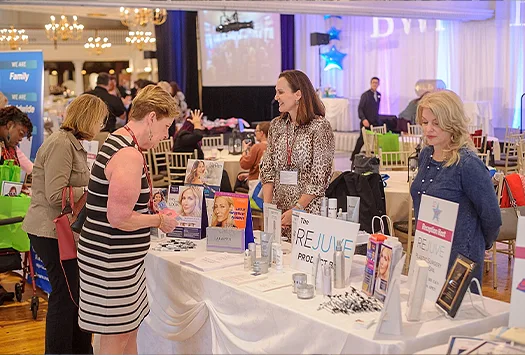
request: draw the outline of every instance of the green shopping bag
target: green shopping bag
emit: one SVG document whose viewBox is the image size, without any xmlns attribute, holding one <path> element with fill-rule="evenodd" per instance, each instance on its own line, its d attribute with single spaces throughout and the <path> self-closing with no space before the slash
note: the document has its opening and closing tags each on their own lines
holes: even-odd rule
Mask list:
<svg viewBox="0 0 525 355">
<path fill-rule="evenodd" d="M 21 229 L 22 223 L 13 224 L 4 226 L 0 226 L 0 248 L 13 248 L 21 252 L 28 251 L 30 247 L 30 243 L 27 234 Z M 0 196 L 0 220 L 15 217 L 25 216 L 28 210 L 31 200 L 31 198 L 25 195 L 15 196 L 17 197 Z"/>
<path fill-rule="evenodd" d="M 3 165 L 0 165 L 0 184 L 2 181 L 17 182 L 21 182 L 20 178 L 21 174 L 20 166 L 18 166 L 14 164 L 14 160 L 4 160 L 4 161 Z"/>
<path fill-rule="evenodd" d="M 386 152 L 395 152 L 399 151 L 399 134 L 388 132 L 384 134 L 378 134 L 377 137 L 378 147 L 381 151 Z M 388 160 L 386 155 L 381 157 L 382 160 L 385 159 L 390 162 L 391 159 L 395 159 L 400 160 L 399 155 L 389 155 Z"/>
</svg>

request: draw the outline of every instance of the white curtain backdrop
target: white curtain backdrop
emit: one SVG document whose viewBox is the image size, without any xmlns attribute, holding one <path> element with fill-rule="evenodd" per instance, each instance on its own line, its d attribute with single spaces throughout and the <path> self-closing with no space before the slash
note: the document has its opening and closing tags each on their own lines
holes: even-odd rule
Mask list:
<svg viewBox="0 0 525 355">
<path fill-rule="evenodd" d="M 319 87 L 319 64 L 318 47 L 310 47 L 310 32 L 327 32 L 332 25 L 341 30 L 340 40 L 332 40 L 329 45 L 321 46 L 321 51 L 325 52 L 334 45 L 347 56 L 342 61 L 343 70 L 322 71 L 322 87 L 335 87 L 338 96 L 355 98 L 368 89 L 371 76 L 377 76 L 382 80 L 379 89 L 382 95 L 380 113 L 397 115 L 415 96 L 415 82 L 420 79 L 441 79 L 465 101 L 488 101 L 492 105 L 493 127 L 519 126 L 519 100 L 524 88 L 523 70 L 524 65 L 523 52 L 525 48 L 525 1 L 522 7 L 523 26 L 509 26 L 515 19 L 515 1 L 506 1 L 498 4 L 496 19 L 487 21 L 463 22 L 405 19 L 392 19 L 348 16 L 327 19 L 319 15 L 295 15 L 296 68 L 307 72 L 315 87 Z M 357 113 L 351 112 L 352 119 L 357 120 Z M 320 61 L 324 69 L 324 60 Z"/>
</svg>

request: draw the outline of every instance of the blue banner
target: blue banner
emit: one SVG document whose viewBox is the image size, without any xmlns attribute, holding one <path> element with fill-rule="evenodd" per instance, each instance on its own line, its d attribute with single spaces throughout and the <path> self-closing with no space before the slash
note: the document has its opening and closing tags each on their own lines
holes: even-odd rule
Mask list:
<svg viewBox="0 0 525 355">
<path fill-rule="evenodd" d="M 38 256 L 34 250 L 31 246 L 30 252 L 34 270 L 35 276 L 35 280 L 36 286 L 45 292 L 50 294 L 52 289 L 49 280 L 45 267 L 42 260 Z M 30 274 L 27 275 L 27 280 L 29 284 L 32 284 L 32 279 Z"/>
<path fill-rule="evenodd" d="M 8 104 L 15 106 L 28 115 L 33 125 L 33 129 L 31 141 L 31 152 L 30 157 L 34 160 L 37 151 L 43 141 L 43 82 L 44 68 L 43 55 L 41 51 L 12 51 L 10 52 L 0 52 L 0 89 L 8 99 Z"/>
</svg>

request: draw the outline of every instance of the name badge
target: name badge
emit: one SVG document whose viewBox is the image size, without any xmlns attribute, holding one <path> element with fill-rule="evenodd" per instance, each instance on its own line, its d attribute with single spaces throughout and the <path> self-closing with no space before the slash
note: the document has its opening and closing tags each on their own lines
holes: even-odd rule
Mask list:
<svg viewBox="0 0 525 355">
<path fill-rule="evenodd" d="M 284 171 L 280 171 L 280 183 L 284 185 L 297 185 L 298 179 L 298 175 L 297 171 L 286 171 L 282 170 Z"/>
</svg>

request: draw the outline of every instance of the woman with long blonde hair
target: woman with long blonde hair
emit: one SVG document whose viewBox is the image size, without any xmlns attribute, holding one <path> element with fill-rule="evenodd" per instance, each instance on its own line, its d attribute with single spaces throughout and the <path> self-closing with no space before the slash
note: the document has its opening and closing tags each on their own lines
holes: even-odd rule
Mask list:
<svg viewBox="0 0 525 355">
<path fill-rule="evenodd" d="M 463 103 L 457 94 L 447 89 L 426 94 L 420 101 L 417 110 L 417 121 L 423 128 L 423 137 L 424 147 L 419 156 L 419 169 L 410 191 L 413 199 L 416 219 L 419 213 L 422 194 L 457 203 L 459 207 L 449 263 L 450 268 L 459 253 L 479 264 L 474 276 L 481 282 L 484 251 L 491 247 L 497 237 L 502 221 L 496 194 L 487 167 L 478 157 L 468 131 L 468 120 L 464 112 Z M 452 218 L 446 214 L 446 206 L 440 206 L 440 202 L 434 201 L 432 207 L 433 223 L 439 224 L 441 220 Z"/>
</svg>

